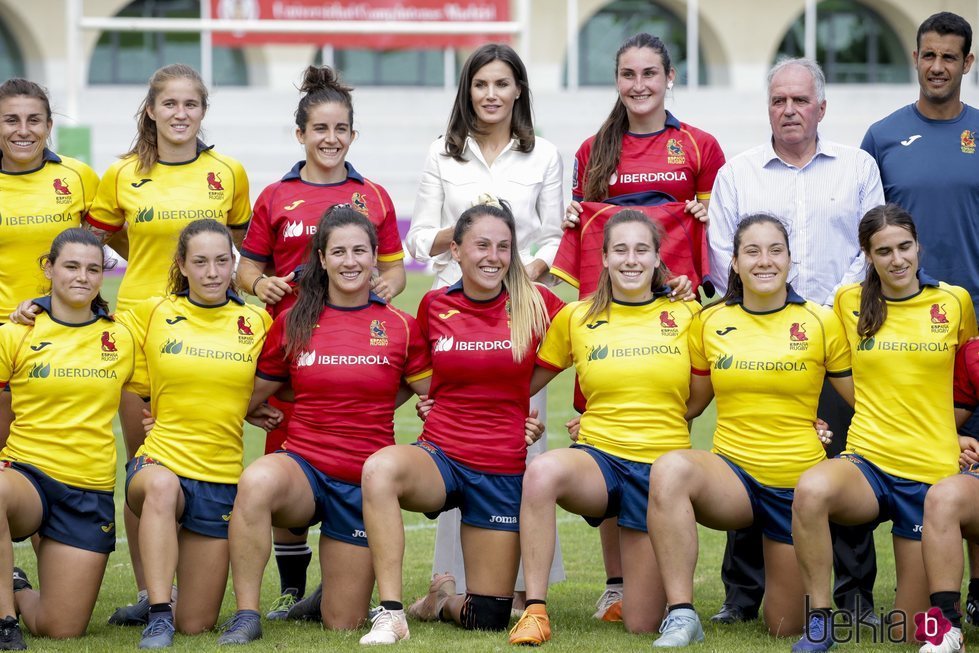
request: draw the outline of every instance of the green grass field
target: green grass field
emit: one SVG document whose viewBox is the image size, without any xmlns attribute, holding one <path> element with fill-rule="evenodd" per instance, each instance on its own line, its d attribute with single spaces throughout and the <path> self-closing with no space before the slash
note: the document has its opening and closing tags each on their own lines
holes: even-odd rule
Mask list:
<svg viewBox="0 0 979 653">
<path fill-rule="evenodd" d="M 547 601 L 555 636 L 545 649 L 555 651 L 633 651 L 646 649 L 654 638 L 649 635 L 630 635 L 618 624 L 599 623 L 590 618 L 594 603 L 603 589 L 604 575 L 598 534 L 579 518 L 558 509 L 558 525 L 568 580 L 552 587 Z M 732 627 L 716 628 L 706 623 L 724 599 L 719 574 L 725 534 L 701 529 L 700 558 L 696 574 L 696 606 L 705 624 L 707 641 L 692 650 L 734 652 L 788 651 L 794 639 L 771 638 L 760 621 Z M 135 589 L 122 528 L 116 552 L 110 557 L 106 576 L 87 638 L 58 642 L 27 637 L 32 650 L 71 651 L 112 651 L 137 648 L 139 629 L 107 626 L 105 622 L 115 607 L 134 601 Z M 356 650 L 362 632 L 328 632 L 316 624 L 263 623 L 265 638 L 250 648 L 257 650 L 304 651 L 315 649 Z M 471 653 L 509 649 L 504 634 L 469 632 L 448 625 L 411 622 L 412 639 L 399 645 L 401 651 L 464 651 Z M 405 600 L 409 601 L 427 591 L 434 540 L 434 524 L 421 515 L 405 512 L 406 535 Z M 549 384 L 548 429 L 551 448 L 568 445 L 564 424 L 573 414 L 570 404 L 572 376 L 568 371 Z M 890 610 L 895 582 L 889 528 L 880 528 L 877 537 L 879 571 L 876 595 L 878 609 Z M 406 291 L 394 303 L 413 315 L 420 299 L 431 283 L 428 276 L 411 274 Z M 395 415 L 398 442 L 413 442 L 421 428 L 410 401 Z M 193 637 L 177 636 L 174 650 L 210 651 L 216 649 L 217 632 Z M 713 406 L 694 423 L 693 438 L 696 448 L 709 448 L 714 422 Z M 246 424 L 246 463 L 262 454 L 265 434 Z M 36 580 L 36 567 L 32 549 L 24 544 L 15 547 L 15 560 Z M 267 568 L 262 601 L 266 606 L 278 595 L 277 575 L 273 563 Z M 124 452 L 120 439 L 117 493 L 117 523 L 121 525 Z M 843 650 L 918 650 L 909 646 L 850 644 Z M 230 579 L 220 619 L 230 618 L 235 608 Z M 114 297 L 119 277 L 106 278 L 106 297 Z M 309 574 L 310 588 L 319 581 L 318 565 L 315 558 Z M 567 300 L 575 298 L 575 290 L 562 285 L 557 292 Z M 315 536 L 310 543 L 316 552 Z"/>
</svg>

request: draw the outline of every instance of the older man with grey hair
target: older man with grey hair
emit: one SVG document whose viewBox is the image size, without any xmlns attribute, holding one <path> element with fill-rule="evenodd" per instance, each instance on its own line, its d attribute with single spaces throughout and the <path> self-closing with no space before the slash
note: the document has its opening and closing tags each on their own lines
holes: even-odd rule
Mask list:
<svg viewBox="0 0 979 653">
<path fill-rule="evenodd" d="M 863 279 L 865 263 L 857 238 L 858 223 L 867 210 L 885 202 L 877 164 L 865 151 L 820 139 L 817 129 L 826 112 L 825 79 L 819 64 L 807 59 L 786 59 L 776 64 L 768 74 L 768 111 L 772 134 L 768 141 L 729 160 L 718 173 L 711 196 L 708 233 L 711 283 L 721 294 L 726 289 L 732 256 L 733 236 L 740 220 L 751 214 L 768 213 L 781 219 L 788 229 L 792 262 L 788 281 L 800 296 L 823 305 L 830 305 L 839 286 Z M 711 619 L 716 623 L 731 623 L 755 618 L 765 589 L 760 530 L 748 529 L 729 534 L 722 573 L 727 593 L 721 611 Z M 838 529 L 834 534 L 834 556 L 837 581 L 834 593 L 838 607 L 853 611 L 857 617 L 873 610 L 872 592 L 876 571 L 876 559 L 870 529 Z M 836 436 L 829 455 L 842 451 L 852 410 L 826 385 L 820 398 L 819 416 L 827 421 Z"/>
</svg>

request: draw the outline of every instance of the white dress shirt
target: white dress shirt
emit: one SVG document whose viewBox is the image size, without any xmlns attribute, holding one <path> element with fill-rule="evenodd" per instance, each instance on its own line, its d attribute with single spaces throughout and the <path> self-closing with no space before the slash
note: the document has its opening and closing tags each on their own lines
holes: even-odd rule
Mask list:
<svg viewBox="0 0 979 653">
<path fill-rule="evenodd" d="M 436 277 L 433 288 L 449 285 L 461 279 L 461 272 L 448 251 L 436 256 L 429 255 L 436 235 L 441 229 L 454 226 L 462 212 L 471 207 L 480 195 L 488 194 L 508 202 L 515 218 L 520 259 L 525 265 L 538 258 L 550 267 L 562 236 L 561 226 L 565 205 L 563 191 L 563 165 L 556 146 L 537 136 L 533 152 L 525 153 L 514 150 L 517 140 L 512 140 L 489 166 L 485 160 L 476 141 L 470 135 L 467 139 L 462 163 L 446 155 L 444 140 L 440 137 L 430 147 L 422 175 L 409 230 L 405 240 L 408 251 L 416 260 L 433 262 Z"/>
<path fill-rule="evenodd" d="M 752 214 L 767 213 L 781 219 L 788 230 L 792 264 L 787 280 L 802 297 L 827 306 L 832 305 L 836 289 L 842 285 L 861 281 L 865 274 L 865 260 L 858 243 L 858 223 L 868 210 L 885 202 L 880 175 L 875 161 L 865 151 L 819 139 L 814 157 L 801 168 L 788 164 L 778 157 L 770 141 L 732 158 L 720 170 L 715 180 L 708 212 L 709 220 L 708 233 L 711 281 L 721 295 L 726 289 L 733 248 L 733 237 L 739 221 Z"/>
</svg>

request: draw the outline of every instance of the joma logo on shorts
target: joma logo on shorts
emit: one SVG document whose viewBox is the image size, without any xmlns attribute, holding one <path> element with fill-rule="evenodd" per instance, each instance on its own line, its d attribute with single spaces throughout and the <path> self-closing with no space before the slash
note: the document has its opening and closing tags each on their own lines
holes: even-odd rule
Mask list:
<svg viewBox="0 0 979 653">
<path fill-rule="evenodd" d="M 366 532 L 360 529 L 356 529 L 352 532 L 351 536 L 355 538 L 367 539 L 366 538 Z"/>
<path fill-rule="evenodd" d="M 490 523 L 510 524 L 514 524 L 518 523 L 518 517 L 514 516 L 505 516 L 492 515 L 490 518 Z"/>
</svg>

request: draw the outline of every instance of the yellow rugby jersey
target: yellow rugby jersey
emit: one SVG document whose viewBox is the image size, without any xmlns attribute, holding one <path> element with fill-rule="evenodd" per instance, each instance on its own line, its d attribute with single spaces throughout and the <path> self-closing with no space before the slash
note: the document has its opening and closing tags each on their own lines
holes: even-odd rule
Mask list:
<svg viewBox="0 0 979 653">
<path fill-rule="evenodd" d="M 116 475 L 116 446 L 112 426 L 123 387 L 146 397 L 149 388 L 136 371 L 144 365 L 138 345 L 128 327 L 101 315 L 86 324 L 72 325 L 60 323 L 50 316 L 50 297 L 34 300 L 45 310 L 36 317 L 34 326 L 7 324 L 0 328 L 0 387 L 10 385 L 14 420 L 6 445 L 0 452 L 0 458 L 34 465 L 56 480 L 81 489 L 113 491 Z"/>
<path fill-rule="evenodd" d="M 696 302 L 671 302 L 664 296 L 642 304 L 612 303 L 610 313 L 581 322 L 592 302 L 580 301 L 567 304 L 553 319 L 538 353 L 537 364 L 559 371 L 574 365 L 582 391 L 587 401 L 578 441 L 623 459 L 649 463 L 668 451 L 690 447 L 689 429 L 684 418 L 690 383 L 690 363 L 687 334 L 694 317 L 701 309 Z"/>
<path fill-rule="evenodd" d="M 738 302 L 715 304 L 703 310 L 690 329 L 690 353 L 694 374 L 710 375 L 716 398 L 717 422 L 712 451 L 725 457 L 741 467 L 761 484 L 778 488 L 793 488 L 802 473 L 826 457 L 813 427 L 825 374 L 844 376 L 850 372 L 850 355 L 842 325 L 829 309 L 804 300 L 790 288 L 787 303 L 778 310 L 762 313 L 751 313 Z"/>
<path fill-rule="evenodd" d="M 938 282 L 919 272 L 921 292 L 903 300 L 887 300 L 887 316 L 881 328 L 873 337 L 862 339 L 857 335 L 861 292 L 860 285 L 848 285 L 837 292 L 834 309 L 844 325 L 852 353 L 855 394 L 855 414 L 848 433 L 847 451 L 859 454 L 891 475 L 930 484 L 957 473 L 959 451 L 953 408 L 953 383 L 954 361 L 958 347 L 976 335 L 976 318 L 970 294 L 962 288 Z"/>
<path fill-rule="evenodd" d="M 175 164 L 158 162 L 147 173 L 137 174 L 138 160 L 133 155 L 114 162 L 104 174 L 87 220 L 94 226 L 116 232 L 127 223 L 130 246 L 126 272 L 118 292 L 118 311 L 131 309 L 141 300 L 165 294 L 169 272 L 179 234 L 186 225 L 197 219 L 210 218 L 234 228 L 246 228 L 251 212 L 247 177 L 241 163 L 203 147 L 193 161 Z"/>
<path fill-rule="evenodd" d="M 18 173 L 0 171 L 0 273 L 0 321 L 4 321 L 20 302 L 44 293 L 49 285 L 43 274 L 38 261 L 41 255 L 48 252 L 54 237 L 66 229 L 79 226 L 93 203 L 99 182 L 98 176 L 89 166 L 72 158 L 60 156 L 45 148 L 41 167 L 31 171 Z"/>
<path fill-rule="evenodd" d="M 219 483 L 237 483 L 242 470 L 243 452 L 243 421 L 252 392 L 257 361 L 272 321 L 269 314 L 229 293 L 229 300 L 221 306 L 207 307 L 195 304 L 185 295 L 145 300 L 117 318 L 130 326 L 145 353 L 150 383 L 151 411 L 157 421 L 137 453 L 159 461 L 181 477 Z"/>
</svg>

